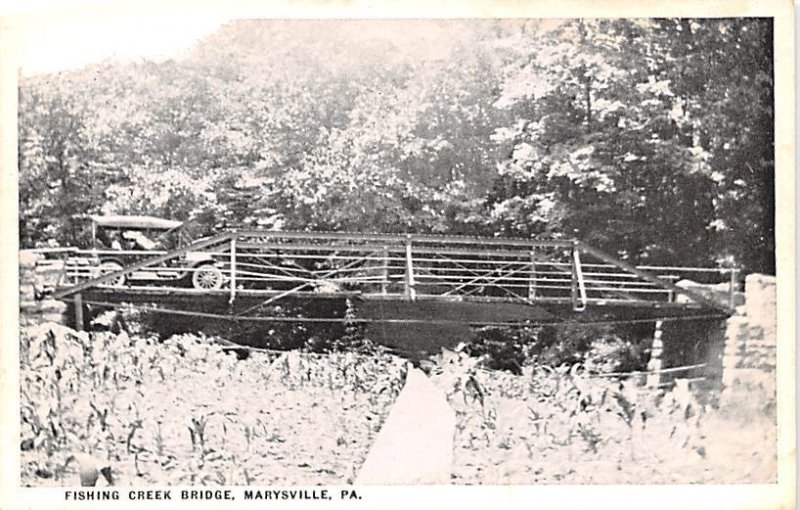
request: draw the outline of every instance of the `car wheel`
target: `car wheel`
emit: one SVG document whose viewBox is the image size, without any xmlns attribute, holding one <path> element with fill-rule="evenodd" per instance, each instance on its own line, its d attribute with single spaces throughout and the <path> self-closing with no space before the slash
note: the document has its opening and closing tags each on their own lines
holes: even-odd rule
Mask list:
<svg viewBox="0 0 800 510">
<path fill-rule="evenodd" d="M 211 264 L 205 264 L 197 267 L 193 270 L 192 279 L 192 285 L 195 289 L 214 290 L 221 288 L 223 281 L 223 273 L 219 268 Z"/>
<path fill-rule="evenodd" d="M 120 263 L 113 261 L 105 261 L 100 264 L 98 271 L 98 276 L 102 276 L 111 273 L 121 270 L 123 267 Z M 119 276 L 105 283 L 104 285 L 115 287 L 120 287 L 125 284 L 126 276 L 124 275 L 119 275 Z"/>
</svg>

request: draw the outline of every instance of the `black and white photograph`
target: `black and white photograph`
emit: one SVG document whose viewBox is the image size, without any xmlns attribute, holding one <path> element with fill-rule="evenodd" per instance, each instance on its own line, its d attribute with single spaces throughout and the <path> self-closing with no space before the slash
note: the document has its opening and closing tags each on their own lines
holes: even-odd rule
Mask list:
<svg viewBox="0 0 800 510">
<path fill-rule="evenodd" d="M 776 117 L 795 105 L 776 100 L 777 16 L 553 16 L 528 10 L 519 16 L 355 17 L 191 16 L 19 17 L 13 83 L 14 185 L 12 225 L 3 226 L 17 258 L 7 261 L 13 306 L 3 370 L 13 370 L 13 447 L 19 488 L 58 490 L 57 504 L 112 500 L 363 501 L 372 486 L 593 486 L 741 485 L 778 487 L 795 462 L 794 442 L 779 441 L 783 429 L 794 439 L 794 180 L 792 166 L 794 145 L 776 153 Z"/>
</svg>

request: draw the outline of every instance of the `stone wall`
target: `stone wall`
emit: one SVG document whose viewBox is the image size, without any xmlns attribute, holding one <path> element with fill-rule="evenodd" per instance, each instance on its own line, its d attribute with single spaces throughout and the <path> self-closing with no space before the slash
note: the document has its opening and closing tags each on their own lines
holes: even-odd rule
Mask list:
<svg viewBox="0 0 800 510">
<path fill-rule="evenodd" d="M 733 315 L 727 319 L 717 319 L 663 322 L 663 335 L 656 334 L 651 356 L 659 358 L 654 362 L 651 358 L 651 370 L 662 367 L 666 368 L 705 363 L 705 367 L 661 376 L 653 381 L 660 382 L 681 378 L 705 377 L 706 387 L 723 389 L 723 395 L 730 397 L 732 392 L 738 392 L 740 397 L 750 390 L 757 391 L 768 400 L 775 398 L 776 378 L 776 279 L 772 276 L 752 274 L 745 278 L 744 292 L 735 292 L 731 299 L 736 307 Z M 731 303 L 730 284 L 705 285 L 685 280 L 676 284 L 701 294 L 707 298 L 726 304 Z M 678 295 L 678 301 L 689 299 Z M 663 343 L 658 337 L 663 336 Z"/>
<path fill-rule="evenodd" d="M 776 372 L 777 331 L 776 308 L 777 303 L 776 290 L 776 277 L 758 274 L 751 274 L 745 278 L 745 303 L 736 309 L 736 313 L 728 319 L 725 334 L 725 347 L 722 357 L 723 374 L 722 379 L 726 391 L 734 391 L 739 388 L 756 389 L 764 390 L 768 396 L 774 398 L 776 389 Z"/>
<path fill-rule="evenodd" d="M 67 307 L 63 302 L 50 299 L 42 299 L 42 291 L 56 280 L 63 266 L 58 262 L 43 264 L 44 258 L 41 254 L 29 251 L 21 251 L 19 255 L 19 289 L 20 325 L 24 326 L 47 322 L 65 323 L 65 314 Z"/>
</svg>

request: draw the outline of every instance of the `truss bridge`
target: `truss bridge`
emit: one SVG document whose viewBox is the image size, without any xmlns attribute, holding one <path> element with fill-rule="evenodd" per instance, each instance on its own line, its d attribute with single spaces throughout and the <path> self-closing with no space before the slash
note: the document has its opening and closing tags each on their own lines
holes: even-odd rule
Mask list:
<svg viewBox="0 0 800 510">
<path fill-rule="evenodd" d="M 474 326 L 487 325 L 542 324 L 570 321 L 582 322 L 603 320 L 725 316 L 732 310 L 736 270 L 658 266 L 633 266 L 577 240 L 537 240 L 418 235 L 286 232 L 242 230 L 227 232 L 168 251 L 64 250 L 48 262 L 59 267 L 57 280 L 49 290 L 56 299 L 74 300 L 79 314 L 83 304 L 110 306 L 124 303 L 166 313 L 208 315 L 230 320 L 404 323 L 450 323 Z M 332 312 L 326 316 L 292 316 L 285 313 L 288 304 L 344 300 L 355 313 Z M 684 279 L 715 285 L 721 292 L 706 292 L 680 283 Z"/>
</svg>

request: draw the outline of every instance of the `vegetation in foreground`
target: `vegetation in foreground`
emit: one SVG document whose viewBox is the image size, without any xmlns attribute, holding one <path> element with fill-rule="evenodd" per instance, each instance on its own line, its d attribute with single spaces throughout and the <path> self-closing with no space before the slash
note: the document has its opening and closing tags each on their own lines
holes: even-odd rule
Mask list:
<svg viewBox="0 0 800 510">
<path fill-rule="evenodd" d="M 254 352 L 242 360 L 201 336 L 179 335 L 160 342 L 154 338 L 108 333 L 79 333 L 53 323 L 22 329 L 20 339 L 22 484 L 28 486 L 77 485 L 78 467 L 69 457 L 87 454 L 110 465 L 119 484 L 192 484 L 196 485 L 287 484 L 344 484 L 353 480 L 403 383 L 407 362 L 385 354 L 362 355 L 350 353 L 309 354 L 293 351 L 280 354 Z M 524 367 L 522 375 L 480 369 L 476 358 L 448 352 L 428 366 L 433 381 L 445 391 L 457 417 L 454 451 L 453 484 L 494 483 L 733 483 L 774 482 L 776 475 L 774 402 L 749 398 L 746 411 L 712 407 L 712 399 L 699 400 L 684 384 L 667 393 L 646 390 L 632 383 L 585 376 L 580 366 L 570 368 Z"/>
<path fill-rule="evenodd" d="M 400 358 L 346 354 L 315 356 L 289 352 L 280 356 L 256 353 L 243 360 L 198 336 L 175 336 L 161 343 L 154 338 L 129 337 L 126 333 L 80 333 L 52 324 L 23 330 L 21 337 L 22 482 L 29 486 L 77 484 L 77 463 L 67 462 L 72 455 L 87 454 L 110 465 L 123 484 L 326 484 L 346 483 L 363 460 L 374 437 L 401 387 L 405 365 Z"/>
</svg>

